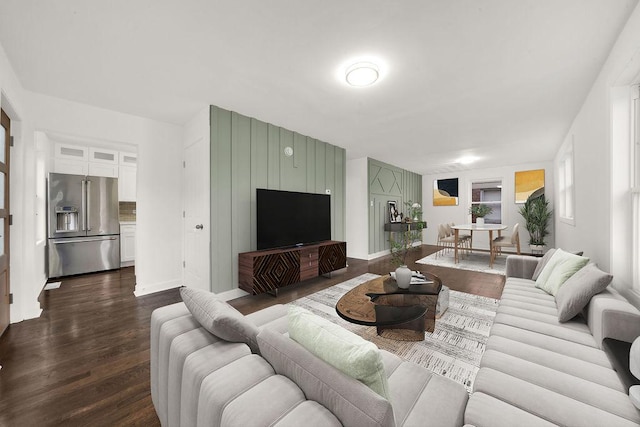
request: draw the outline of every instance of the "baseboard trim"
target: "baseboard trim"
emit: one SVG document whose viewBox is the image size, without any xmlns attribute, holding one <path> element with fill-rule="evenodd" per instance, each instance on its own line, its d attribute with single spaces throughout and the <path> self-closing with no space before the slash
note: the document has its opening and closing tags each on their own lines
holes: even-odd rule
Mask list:
<svg viewBox="0 0 640 427">
<path fill-rule="evenodd" d="M 182 282 L 179 278 L 174 280 L 146 285 L 143 285 L 136 283 L 134 294 L 137 298 L 138 297 L 179 287 L 182 286 Z"/>
<path fill-rule="evenodd" d="M 250 294 L 238 288 L 234 289 L 233 289 L 219 293 L 216 293 L 217 298 L 218 297 L 224 301 L 228 301 L 234 299 L 246 296 Z"/>
</svg>

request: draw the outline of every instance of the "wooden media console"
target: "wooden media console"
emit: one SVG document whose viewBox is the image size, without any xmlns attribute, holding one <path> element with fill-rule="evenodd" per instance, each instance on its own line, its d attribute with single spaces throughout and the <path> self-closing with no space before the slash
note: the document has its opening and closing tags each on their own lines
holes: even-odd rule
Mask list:
<svg viewBox="0 0 640 427">
<path fill-rule="evenodd" d="M 267 292 L 276 293 L 278 289 L 346 267 L 346 242 L 332 241 L 326 241 L 321 243 L 304 246 L 282 249 L 276 249 L 239 253 L 239 288 L 254 295 Z"/>
</svg>

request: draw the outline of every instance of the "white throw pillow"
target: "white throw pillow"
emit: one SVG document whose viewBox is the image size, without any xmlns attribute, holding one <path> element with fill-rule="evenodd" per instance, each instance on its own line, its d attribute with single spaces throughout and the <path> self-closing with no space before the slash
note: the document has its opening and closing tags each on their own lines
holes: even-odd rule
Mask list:
<svg viewBox="0 0 640 427">
<path fill-rule="evenodd" d="M 376 345 L 347 330 L 300 307 L 293 306 L 289 308 L 289 336 L 319 358 L 346 374 L 360 381 L 386 399 L 390 401 L 390 392 L 381 354 Z"/>
<path fill-rule="evenodd" d="M 555 296 L 561 285 L 574 274 L 588 263 L 589 258 L 576 255 L 566 252 L 561 249 L 557 249 L 546 265 L 545 265 L 536 281 L 536 286 L 548 293 Z"/>
</svg>

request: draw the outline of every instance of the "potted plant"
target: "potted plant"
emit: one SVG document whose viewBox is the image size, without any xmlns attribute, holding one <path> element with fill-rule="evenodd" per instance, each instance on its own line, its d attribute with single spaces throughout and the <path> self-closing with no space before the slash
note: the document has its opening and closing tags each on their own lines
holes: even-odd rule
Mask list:
<svg viewBox="0 0 640 427">
<path fill-rule="evenodd" d="M 396 281 L 399 287 L 404 288 L 409 288 L 411 277 L 411 271 L 407 266 L 406 258 L 408 253 L 413 246 L 413 243 L 422 239 L 422 230 L 425 224 L 421 222 L 419 216 L 423 213 L 420 204 L 409 201 L 404 203 L 408 209 L 408 213 L 405 218 L 417 219 L 418 223 L 414 224 L 407 223 L 403 225 L 404 231 L 396 233 L 391 233 L 389 239 L 392 264 L 397 267 L 395 271 L 396 275 Z"/>
<path fill-rule="evenodd" d="M 492 207 L 484 204 L 479 204 L 470 206 L 469 212 L 472 216 L 472 222 L 475 217 L 477 225 L 484 225 L 484 217 L 489 214 L 493 211 Z"/>
<path fill-rule="evenodd" d="M 526 223 L 526 228 L 530 236 L 529 244 L 532 250 L 541 251 L 546 244 L 545 237 L 549 234 L 548 229 L 549 222 L 552 216 L 552 210 L 549 209 L 549 203 L 544 194 L 537 197 L 529 198 L 519 210 Z"/>
</svg>

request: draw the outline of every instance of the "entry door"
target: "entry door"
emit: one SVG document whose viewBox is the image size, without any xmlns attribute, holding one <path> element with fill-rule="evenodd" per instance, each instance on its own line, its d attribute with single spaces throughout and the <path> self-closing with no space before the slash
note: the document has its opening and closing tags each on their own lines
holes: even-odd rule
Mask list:
<svg viewBox="0 0 640 427">
<path fill-rule="evenodd" d="M 9 159 L 10 149 L 10 122 L 9 118 L 4 111 L 0 110 L 1 116 L 0 143 L 0 300 L 0 335 L 5 331 L 10 322 L 10 299 L 9 266 L 9 250 L 10 246 L 9 233 L 9 189 L 10 163 Z"/>
<path fill-rule="evenodd" d="M 184 285 L 190 287 L 211 291 L 209 280 L 210 272 L 210 250 L 209 245 L 211 233 L 209 215 L 209 148 L 207 142 L 204 138 L 200 138 L 185 149 L 184 154 L 184 193 L 185 197 L 184 218 L 185 251 L 184 268 Z"/>
</svg>

